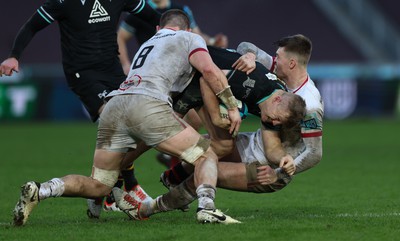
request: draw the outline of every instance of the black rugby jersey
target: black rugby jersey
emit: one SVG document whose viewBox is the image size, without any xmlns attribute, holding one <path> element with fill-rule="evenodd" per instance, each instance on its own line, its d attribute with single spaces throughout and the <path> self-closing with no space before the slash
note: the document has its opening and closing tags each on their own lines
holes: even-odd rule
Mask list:
<svg viewBox="0 0 400 241">
<path fill-rule="evenodd" d="M 259 117 L 261 116 L 258 104 L 266 99 L 276 90 L 280 89 L 286 91 L 286 87 L 284 83 L 278 79 L 275 75 L 271 73 L 260 63 L 256 62 L 256 69 L 248 75 L 244 72 L 237 70 L 231 70 L 227 76 L 228 82 L 235 97 L 245 103 L 248 107 L 248 112 Z M 209 52 L 215 64 L 221 69 L 232 69 L 232 66 L 236 60 L 240 58 L 241 55 L 235 52 L 224 49 L 208 46 Z"/>
<path fill-rule="evenodd" d="M 214 63 L 222 70 L 231 70 L 227 76 L 228 82 L 235 97 L 247 105 L 249 113 L 259 117 L 261 117 L 260 109 L 258 104 L 265 100 L 276 90 L 283 90 L 287 91 L 286 85 L 273 74 L 268 71 L 263 65 L 256 62 L 256 68 L 252 73 L 248 75 L 244 72 L 236 70 L 233 70 L 232 66 L 235 61 L 239 59 L 241 55 L 237 53 L 233 50 L 229 50 L 210 46 L 207 46 L 211 57 Z M 174 102 L 173 107 L 174 111 L 183 115 L 184 115 L 192 108 L 202 107 L 203 103 L 200 88 L 200 82 L 201 72 L 196 72 L 192 80 L 186 89 L 177 96 L 173 97 Z M 278 131 L 280 129 L 280 125 L 275 126 L 268 122 L 261 122 L 265 129 Z"/>
<path fill-rule="evenodd" d="M 145 14 L 140 14 L 143 19 L 150 22 L 155 26 L 159 23 L 159 15 L 146 4 L 144 0 L 47 0 L 37 11 L 21 30 L 20 39 L 17 38 L 12 51 L 11 56 L 18 58 L 24 48 L 33 36 L 34 33 L 54 22 L 58 20 L 61 36 L 62 60 L 65 71 L 70 72 L 91 68 L 99 68 L 118 59 L 118 48 L 116 30 L 122 10 L 135 14 L 139 13 L 146 10 Z"/>
</svg>

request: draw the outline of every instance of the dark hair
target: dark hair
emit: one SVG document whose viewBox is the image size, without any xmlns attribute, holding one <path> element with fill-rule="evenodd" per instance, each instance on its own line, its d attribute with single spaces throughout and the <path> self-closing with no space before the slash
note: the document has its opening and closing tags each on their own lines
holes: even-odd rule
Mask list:
<svg viewBox="0 0 400 241">
<path fill-rule="evenodd" d="M 188 17 L 186 14 L 186 13 L 181 10 L 177 9 L 171 9 L 162 14 L 160 21 L 160 27 L 163 28 L 168 25 L 176 26 L 180 28 L 182 30 L 188 29 L 190 26 L 190 22 Z"/>
<path fill-rule="evenodd" d="M 279 47 L 284 47 L 286 52 L 290 52 L 298 55 L 299 56 L 299 60 L 303 65 L 307 65 L 310 59 L 312 50 L 312 44 L 311 40 L 307 37 L 301 34 L 297 34 L 295 35 L 289 36 L 282 38 L 274 43 L 276 45 Z"/>
</svg>

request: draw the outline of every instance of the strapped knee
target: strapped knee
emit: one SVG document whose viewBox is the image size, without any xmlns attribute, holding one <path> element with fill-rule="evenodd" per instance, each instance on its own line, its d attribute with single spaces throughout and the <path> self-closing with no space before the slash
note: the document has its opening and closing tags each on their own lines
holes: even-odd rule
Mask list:
<svg viewBox="0 0 400 241">
<path fill-rule="evenodd" d="M 210 145 L 210 140 L 206 139 L 205 138 L 201 136 L 196 144 L 190 147 L 183 152 L 179 157 L 187 162 L 192 164 L 200 157 L 206 152 Z"/>
<path fill-rule="evenodd" d="M 118 170 L 106 170 L 98 168 L 93 166 L 92 177 L 94 179 L 107 186 L 112 188 L 116 182 L 117 182 L 120 171 Z"/>
</svg>

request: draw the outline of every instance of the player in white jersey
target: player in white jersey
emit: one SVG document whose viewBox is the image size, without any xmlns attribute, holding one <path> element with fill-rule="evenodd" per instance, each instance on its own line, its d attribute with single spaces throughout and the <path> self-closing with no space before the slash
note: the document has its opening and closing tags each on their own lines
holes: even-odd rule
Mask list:
<svg viewBox="0 0 400 241">
<path fill-rule="evenodd" d="M 40 184 L 32 181 L 25 184 L 22 189 L 20 198 L 14 210 L 14 215 L 23 226 L 27 220 L 29 215 L 38 202 L 50 197 L 74 197 L 95 198 L 107 195 L 111 190 L 117 180 L 120 169 L 130 165 L 124 160 L 127 155 L 136 156 L 140 154 L 135 149 L 144 144 L 178 157 L 195 166 L 195 183 L 199 206 L 197 217 L 199 222 L 239 223 L 215 208 L 214 202 L 217 178 L 217 157 L 209 145 L 209 141 L 204 138 L 181 119 L 175 115 L 171 107 L 169 94 L 171 90 L 180 91 L 189 82 L 192 71 L 196 68 L 224 104 L 229 108 L 228 112 L 232 123 L 231 132 L 237 132 L 241 121 L 237 106 L 237 102 L 229 87 L 225 76 L 212 61 L 203 39 L 198 35 L 190 33 L 188 17 L 180 10 L 170 10 L 162 15 L 160 22 L 161 30 L 150 40 L 143 45 L 135 57 L 128 80 L 123 83 L 118 91 L 110 93 L 109 100 L 100 116 L 96 146 L 93 163 L 92 173 L 90 177 L 79 175 L 70 175 L 60 178 L 56 178 Z M 138 219 L 138 209 L 141 204 L 136 201 L 126 192 L 119 189 L 113 193 L 118 207 L 133 219 Z"/>
<path fill-rule="evenodd" d="M 322 157 L 322 133 L 323 103 L 319 92 L 307 72 L 307 66 L 311 53 L 312 46 L 310 40 L 302 35 L 294 35 L 280 39 L 277 43 L 278 47 L 276 59 L 249 43 L 241 43 L 239 50 L 243 55 L 233 66 L 248 73 L 254 70 L 256 56 L 258 61 L 266 65 L 266 67 L 273 71 L 287 83 L 292 92 L 298 94 L 306 100 L 307 114 L 298 129 L 287 130 L 283 129 L 281 135 L 286 152 L 293 156 L 296 168 L 295 174 L 305 171 L 319 163 Z M 263 146 L 264 141 L 261 134 L 261 130 L 251 133 L 239 133 L 236 143 L 236 147 L 232 154 L 221 159 L 218 164 L 218 187 L 240 191 L 262 193 L 274 192 L 283 188 L 293 179 L 267 159 Z M 193 185 L 189 178 L 177 186 L 171 179 L 162 177 L 161 181 L 166 185 L 176 186 L 170 189 L 170 192 L 143 206 L 140 211 L 142 216 L 149 216 L 158 212 L 167 211 L 182 207 L 194 200 Z M 177 199 L 178 195 L 185 198 Z"/>
<path fill-rule="evenodd" d="M 249 72 L 253 70 L 255 66 L 255 60 L 261 63 L 266 67 L 277 74 L 287 85 L 289 91 L 301 96 L 305 100 L 307 108 L 307 113 L 301 125 L 301 136 L 306 148 L 295 160 L 297 174 L 312 167 L 319 163 L 322 157 L 322 133 L 323 111 L 323 102 L 319 92 L 314 83 L 311 79 L 307 71 L 307 66 L 311 55 L 312 45 L 311 41 L 303 35 L 298 34 L 291 36 L 285 37 L 275 42 L 278 47 L 275 58 L 271 56 L 251 43 L 241 43 L 238 47 L 238 52 L 244 55 L 241 58 L 236 64 L 236 68 Z"/>
</svg>

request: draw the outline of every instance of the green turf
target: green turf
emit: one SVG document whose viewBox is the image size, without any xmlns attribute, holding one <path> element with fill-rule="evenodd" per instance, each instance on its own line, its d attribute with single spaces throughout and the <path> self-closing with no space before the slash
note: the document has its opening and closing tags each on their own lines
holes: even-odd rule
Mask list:
<svg viewBox="0 0 400 241">
<path fill-rule="evenodd" d="M 29 180 L 43 181 L 71 173 L 90 174 L 97 126 L 89 123 L 30 124 L 0 124 L 0 185 L 1 191 L 0 214 L 0 241 L 48 240 L 192 240 L 323 240 L 400 240 L 400 147 L 399 137 L 400 131 L 400 122 L 393 120 L 347 120 L 345 121 L 326 121 L 324 128 L 324 153 L 322 162 L 315 168 L 297 176 L 287 188 L 274 194 L 255 194 L 218 190 L 216 202 L 219 208 L 243 222 L 243 224 L 230 226 L 197 224 L 195 218 L 195 203 L 188 214 L 178 211 L 156 215 L 145 221 L 131 221 L 122 213 L 104 213 L 100 220 L 88 220 L 85 213 L 86 204 L 84 199 L 74 198 L 46 199 L 34 210 L 26 226 L 19 228 L 11 226 L 12 210 L 19 196 L 19 186 Z M 136 164 L 138 178 L 148 193 L 155 196 L 165 191 L 157 180 L 164 167 L 154 160 L 155 151 L 149 151 Z M 251 119 L 242 126 L 243 131 L 258 127 L 258 122 Z"/>
</svg>

